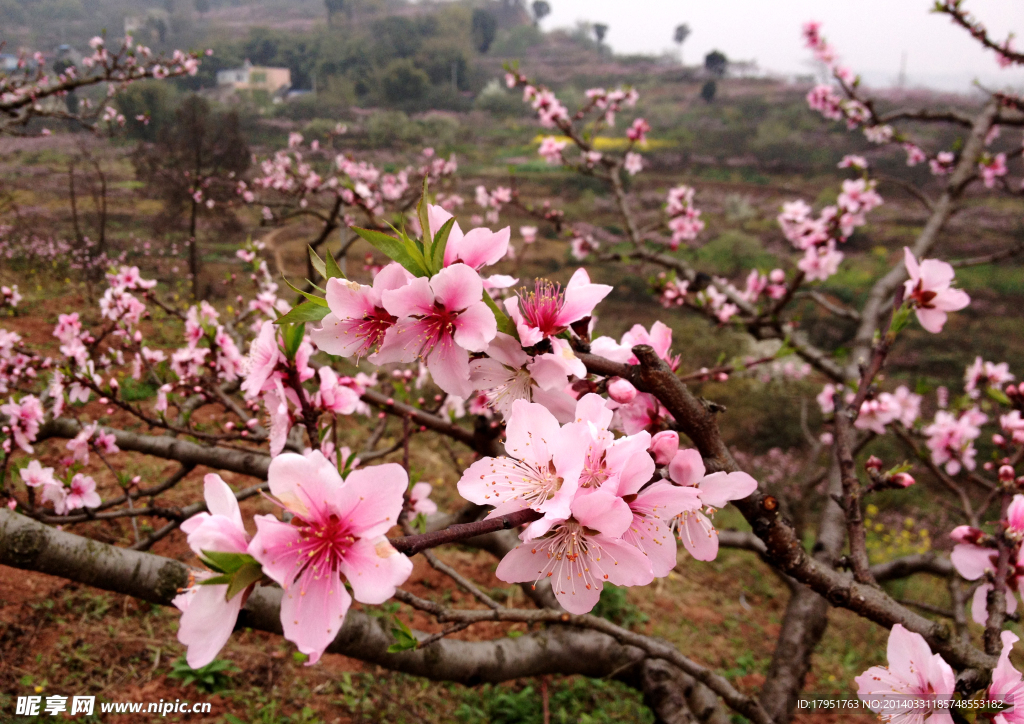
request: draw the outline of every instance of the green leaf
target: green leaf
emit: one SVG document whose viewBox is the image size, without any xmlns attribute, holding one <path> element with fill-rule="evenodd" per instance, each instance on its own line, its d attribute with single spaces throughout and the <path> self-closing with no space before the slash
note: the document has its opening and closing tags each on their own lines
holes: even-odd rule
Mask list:
<svg viewBox="0 0 1024 724">
<path fill-rule="evenodd" d="M 427 199 L 428 189 L 428 178 L 425 174 L 423 181 L 422 192 L 421 197 L 417 205 L 417 213 L 421 228 L 421 235 L 425 245 L 431 240 L 431 231 L 429 226 L 428 203 Z"/>
<path fill-rule="evenodd" d="M 483 301 L 491 310 L 494 314 L 496 319 L 498 332 L 499 331 L 518 339 L 518 334 L 515 326 L 512 321 L 496 303 L 490 296 L 486 288 L 483 292 Z"/>
<path fill-rule="evenodd" d="M 223 574 L 198 581 L 199 585 L 228 585 L 231 581 L 231 574 Z M 208 566 L 209 562 L 207 562 Z"/>
<path fill-rule="evenodd" d="M 325 263 L 317 254 L 314 250 L 311 245 L 308 245 L 308 250 L 311 263 L 314 269 L 324 278 L 328 278 Z"/>
<path fill-rule="evenodd" d="M 322 307 L 329 307 L 325 299 L 315 295 L 306 292 L 298 288 L 289 282 L 286 277 L 282 273 L 282 278 L 286 285 L 295 292 L 304 297 L 312 303 Z"/>
<path fill-rule="evenodd" d="M 987 385 L 986 390 L 986 394 L 992 399 L 1003 405 L 1010 406 L 1011 402 L 1007 395 L 1001 389 Z"/>
<path fill-rule="evenodd" d="M 429 263 L 431 275 L 438 273 L 443 267 L 445 253 L 449 235 L 456 221 L 453 215 L 441 228 L 434 236 L 429 259 Z"/>
<path fill-rule="evenodd" d="M 299 305 L 286 314 L 278 318 L 275 322 L 275 324 L 284 326 L 322 320 L 330 311 L 326 305 L 322 306 L 314 303 L 307 302 Z"/>
<path fill-rule="evenodd" d="M 897 334 L 908 324 L 910 316 L 912 310 L 910 304 L 904 303 L 894 312 L 890 326 L 889 333 L 893 335 Z"/>
<path fill-rule="evenodd" d="M 391 633 L 397 641 L 388 647 L 388 653 L 396 653 L 407 650 L 414 649 L 418 646 L 418 642 L 406 624 L 400 619 L 396 617 L 395 622 L 396 625 L 391 628 Z"/>
<path fill-rule="evenodd" d="M 292 360 L 302 342 L 305 331 L 305 323 L 295 323 L 282 326 L 282 330 L 284 339 L 284 349 L 287 359 Z"/>
<path fill-rule="evenodd" d="M 260 563 L 245 563 L 232 577 L 225 596 L 225 600 L 229 601 L 244 590 L 249 586 L 254 584 L 262 578 L 263 574 Z"/>
<path fill-rule="evenodd" d="M 326 259 L 325 263 L 326 269 L 326 278 L 339 278 L 344 279 L 346 278 L 332 254 L 329 250 L 326 250 Z"/>
<path fill-rule="evenodd" d="M 400 264 L 414 275 L 419 276 L 430 276 L 422 258 L 421 253 L 417 259 L 416 247 L 410 243 L 405 243 L 401 240 L 378 231 L 356 227 L 352 227 L 355 232 L 379 251 Z"/>
<path fill-rule="evenodd" d="M 202 557 L 204 562 L 212 569 L 222 573 L 233 574 L 247 564 L 254 564 L 259 565 L 257 561 L 251 556 L 247 554 L 227 552 L 202 550 Z"/>
</svg>

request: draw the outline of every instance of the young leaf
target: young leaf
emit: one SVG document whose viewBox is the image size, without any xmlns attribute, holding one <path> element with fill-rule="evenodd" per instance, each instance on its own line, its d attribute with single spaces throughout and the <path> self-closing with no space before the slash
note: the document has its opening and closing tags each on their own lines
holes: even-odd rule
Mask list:
<svg viewBox="0 0 1024 724">
<path fill-rule="evenodd" d="M 332 254 L 329 250 L 326 250 L 326 261 L 325 259 L 326 275 L 327 278 L 339 278 L 344 279 L 346 278 Z"/>
<path fill-rule="evenodd" d="M 225 596 L 225 600 L 229 601 L 248 587 L 261 579 L 263 575 L 262 569 L 259 563 L 245 563 L 232 577 Z"/>
<path fill-rule="evenodd" d="M 296 307 L 286 314 L 278 318 L 274 323 L 278 325 L 285 325 L 300 324 L 308 322 L 320 321 L 330 313 L 329 309 L 326 305 L 322 306 L 310 302 L 306 302 Z"/>
<path fill-rule="evenodd" d="M 447 244 L 450 233 L 456 221 L 453 216 L 442 226 L 434 236 L 434 238 L 429 259 L 430 270 L 432 275 L 438 273 L 443 267 Z"/>
<path fill-rule="evenodd" d="M 414 275 L 419 276 L 429 276 L 428 271 L 422 261 L 417 259 L 415 253 L 415 246 L 411 251 L 409 245 L 398 239 L 378 231 L 356 227 L 352 227 L 355 232 L 379 251 L 400 264 Z"/>
<path fill-rule="evenodd" d="M 292 289 L 295 292 L 306 298 L 310 302 L 319 306 L 326 307 L 328 306 L 325 299 L 306 292 L 296 287 L 288 281 L 286 277 L 282 273 L 282 278 L 288 287 Z"/>
<path fill-rule="evenodd" d="M 1004 391 L 996 387 L 988 386 L 986 388 L 986 394 L 995 401 L 1003 405 L 1009 406 L 1012 404 L 1011 401 Z"/>
<path fill-rule="evenodd" d="M 499 331 L 518 339 L 518 334 L 516 328 L 512 321 L 494 301 L 486 289 L 483 292 L 483 301 L 493 312 L 496 319 L 498 332 Z"/>
<path fill-rule="evenodd" d="M 250 563 L 259 565 L 253 557 L 247 554 L 216 551 L 210 551 L 202 550 L 202 557 L 204 562 L 212 569 L 222 573 L 233 574 L 245 565 Z"/>
<path fill-rule="evenodd" d="M 428 187 L 428 178 L 425 174 L 423 181 L 422 194 L 417 206 L 417 213 L 421 228 L 421 235 L 423 240 L 424 246 L 428 246 L 433 240 L 431 237 L 431 230 L 429 226 L 428 203 L 427 199 Z"/>
<path fill-rule="evenodd" d="M 311 263 L 314 269 L 324 278 L 328 278 L 324 261 L 320 258 L 314 250 L 311 245 L 308 245 L 308 250 Z"/>
<path fill-rule="evenodd" d="M 391 628 L 391 633 L 397 641 L 388 647 L 388 653 L 396 653 L 407 650 L 414 649 L 418 646 L 418 642 L 406 624 L 401 620 L 396 617 L 395 621 L 396 625 Z"/>
<path fill-rule="evenodd" d="M 284 349 L 287 359 L 292 360 L 294 359 L 298 349 L 302 342 L 305 331 L 305 323 L 296 323 L 282 326 L 282 330 L 284 339 Z"/>
</svg>

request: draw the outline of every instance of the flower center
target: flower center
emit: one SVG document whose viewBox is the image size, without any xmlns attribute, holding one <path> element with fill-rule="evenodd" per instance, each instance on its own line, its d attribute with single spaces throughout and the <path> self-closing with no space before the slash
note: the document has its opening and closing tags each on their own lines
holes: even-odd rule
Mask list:
<svg viewBox="0 0 1024 724">
<path fill-rule="evenodd" d="M 524 289 L 520 291 L 519 298 L 524 317 L 531 326 L 539 330 L 546 336 L 553 336 L 564 331 L 565 327 L 558 324 L 557 319 L 564 303 L 564 293 L 559 284 L 546 280 L 537 280 L 534 291 L 528 292 Z"/>
<path fill-rule="evenodd" d="M 299 547 L 300 551 L 300 564 L 303 570 L 310 567 L 317 577 L 338 569 L 338 565 L 344 558 L 356 539 L 351 533 L 347 522 L 343 521 L 335 514 L 331 514 L 326 520 L 311 523 L 296 517 L 295 522 L 300 529 Z"/>
</svg>

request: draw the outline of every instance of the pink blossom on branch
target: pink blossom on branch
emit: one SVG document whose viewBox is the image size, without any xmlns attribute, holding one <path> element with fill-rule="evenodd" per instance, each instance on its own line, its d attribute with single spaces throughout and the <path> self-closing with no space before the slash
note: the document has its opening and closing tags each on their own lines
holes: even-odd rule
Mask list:
<svg viewBox="0 0 1024 724">
<path fill-rule="evenodd" d="M 240 610 L 249 592 L 241 592 L 227 600 L 228 584 L 201 585 L 197 584 L 175 598 L 173 602 L 182 612 L 177 639 L 187 647 L 186 660 L 191 668 L 200 668 L 210 663 L 224 646 L 232 633 Z M 246 554 L 250 538 L 244 527 L 237 501 L 232 491 L 218 474 L 207 474 L 204 480 L 204 496 L 210 513 L 202 512 L 186 520 L 180 527 L 186 533 L 189 546 L 200 559 L 205 559 L 205 551 Z"/>
<path fill-rule="evenodd" d="M 923 328 L 932 333 L 940 333 L 947 319 L 947 313 L 960 310 L 970 305 L 970 297 L 966 292 L 951 287 L 955 274 L 953 267 L 949 263 L 929 258 L 918 262 L 909 248 L 905 247 L 905 264 L 909 279 L 904 285 L 905 300 L 914 305 L 916 315 Z"/>
<path fill-rule="evenodd" d="M 402 288 L 382 292 L 383 307 L 399 320 L 385 333 L 382 345 L 372 361 L 378 364 L 424 360 L 435 382 L 447 393 L 467 398 L 472 394 L 468 352 L 483 352 L 498 331 L 493 313 L 482 300 L 483 286 L 479 275 L 465 264 L 457 263 L 443 269 L 431 279 L 415 278 Z"/>
<path fill-rule="evenodd" d="M 884 721 L 908 724 L 927 721 L 927 724 L 954 724 L 948 710 L 949 701 L 953 698 L 955 678 L 952 668 L 937 654 L 933 654 L 922 635 L 908 631 L 902 624 L 895 624 L 890 633 L 887 648 L 888 667 L 872 667 L 854 679 L 858 686 L 858 695 L 872 711 L 879 713 Z"/>
<path fill-rule="evenodd" d="M 584 269 L 578 269 L 573 275 L 564 290 L 558 284 L 545 280 L 538 280 L 532 292 L 521 291 L 517 298 L 505 299 L 505 307 L 516 326 L 522 344 L 527 347 L 533 346 L 546 337 L 553 337 L 565 331 L 571 324 L 591 315 L 595 306 L 613 290 L 611 286 L 591 283 L 589 275 Z"/>
<path fill-rule="evenodd" d="M 283 587 L 281 618 L 284 636 L 310 657 L 308 665 L 316 662 L 338 633 L 352 600 L 343 582 L 348 582 L 357 601 L 378 605 L 394 595 L 395 588 L 406 580 L 412 571 L 412 562 L 393 548 L 384 535 L 398 521 L 408 483 L 406 472 L 397 464 L 386 464 L 355 470 L 343 481 L 334 465 L 318 450 L 305 457 L 290 452 L 273 459 L 267 474 L 271 493 L 293 517 L 289 524 L 269 515 L 256 516 L 257 533 L 248 546 L 248 553 L 261 563 L 264 573 Z"/>
</svg>

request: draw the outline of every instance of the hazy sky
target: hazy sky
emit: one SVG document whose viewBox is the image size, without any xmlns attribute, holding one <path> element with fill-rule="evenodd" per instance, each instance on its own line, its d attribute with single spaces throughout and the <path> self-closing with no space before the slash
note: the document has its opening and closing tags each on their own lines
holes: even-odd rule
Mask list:
<svg viewBox="0 0 1024 724">
<path fill-rule="evenodd" d="M 974 78 L 991 85 L 1024 87 L 1024 70 L 1000 70 L 991 51 L 982 50 L 963 29 L 953 25 L 948 16 L 929 13 L 932 0 L 549 0 L 552 14 L 543 21 L 544 29 L 573 26 L 579 20 L 607 23 L 610 28 L 606 41 L 619 53 L 655 53 L 674 48 L 672 34 L 677 23 L 688 22 L 692 32 L 682 48 L 686 63 L 699 62 L 711 49 L 719 49 L 732 59 L 756 59 L 761 68 L 788 74 L 809 72 L 809 53 L 804 49 L 799 27 L 809 18 L 824 22 L 823 34 L 837 47 L 843 60 L 873 85 L 891 86 L 898 76 L 904 51 L 908 84 L 966 91 Z M 966 7 L 983 21 L 997 39 L 1003 40 L 1011 29 L 1018 31 L 1019 45 L 1024 47 L 1024 0 L 967 0 Z"/>
</svg>

